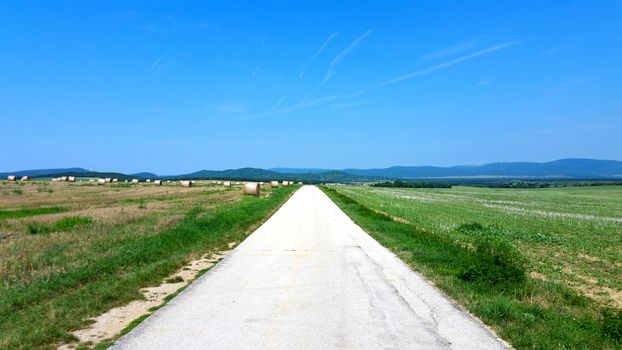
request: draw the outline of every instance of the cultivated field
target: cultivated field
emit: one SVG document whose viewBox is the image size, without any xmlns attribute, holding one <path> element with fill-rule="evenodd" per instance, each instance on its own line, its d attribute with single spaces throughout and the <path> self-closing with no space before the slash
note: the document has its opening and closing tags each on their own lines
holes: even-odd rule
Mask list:
<svg viewBox="0 0 622 350">
<path fill-rule="evenodd" d="M 622 186 L 578 187 L 540 189 L 495 189 L 464 187 L 449 189 L 408 189 L 345 186 L 326 191 L 352 218 L 383 244 L 395 251 L 402 259 L 424 273 L 457 300 L 483 319 L 516 347 L 608 348 L 620 341 L 622 295 Z M 527 280 L 520 278 L 522 269 L 525 273 Z"/>
<path fill-rule="evenodd" d="M 189 262 L 229 248 L 242 240 L 286 200 L 296 187 L 264 189 L 260 198 L 244 196 L 240 187 L 227 188 L 212 183 L 185 188 L 173 183 L 157 186 L 147 184 L 133 185 L 121 183 L 98 186 L 93 183 L 60 183 L 36 181 L 23 183 L 5 182 L 0 183 L 0 348 L 51 348 L 77 340 L 70 332 L 84 327 L 88 319 L 99 315 L 110 309 L 144 297 L 139 288 L 159 285 L 166 278 Z M 171 283 L 185 282 L 178 275 Z"/>
</svg>

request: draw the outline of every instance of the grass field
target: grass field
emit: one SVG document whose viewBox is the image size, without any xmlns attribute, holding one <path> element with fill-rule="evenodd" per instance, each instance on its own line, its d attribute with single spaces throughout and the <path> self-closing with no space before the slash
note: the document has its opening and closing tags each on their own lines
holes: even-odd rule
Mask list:
<svg viewBox="0 0 622 350">
<path fill-rule="evenodd" d="M 622 186 L 552 188 L 548 189 L 494 189 L 459 187 L 451 189 L 406 189 L 345 186 L 324 190 L 360 225 L 414 268 L 420 271 L 468 309 L 496 329 L 499 334 L 518 348 L 618 348 L 622 339 L 622 293 Z"/>
<path fill-rule="evenodd" d="M 285 201 L 296 187 L 281 188 L 263 191 L 261 198 L 244 197 L 240 188 L 227 189 L 212 185 L 201 185 L 190 188 L 169 185 L 159 186 L 147 185 L 131 186 L 123 183 L 100 186 L 90 183 L 65 183 L 37 182 L 17 183 L 3 182 L 0 186 L 0 348 L 54 348 L 60 344 L 75 340 L 69 331 L 83 327 L 89 318 L 133 300 L 142 298 L 141 287 L 159 284 L 166 277 L 189 261 L 208 253 L 227 249 L 229 243 L 241 241 Z"/>
</svg>

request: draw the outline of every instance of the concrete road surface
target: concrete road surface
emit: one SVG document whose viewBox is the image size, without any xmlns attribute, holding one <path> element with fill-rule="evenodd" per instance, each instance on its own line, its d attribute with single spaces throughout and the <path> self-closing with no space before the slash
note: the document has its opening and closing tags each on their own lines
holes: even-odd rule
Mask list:
<svg viewBox="0 0 622 350">
<path fill-rule="evenodd" d="M 499 349 L 508 347 L 480 322 L 465 312 L 356 225 L 317 187 L 304 186 L 271 218 L 214 268 L 196 281 L 182 293 L 117 342 L 113 349 L 446 349 Z"/>
</svg>

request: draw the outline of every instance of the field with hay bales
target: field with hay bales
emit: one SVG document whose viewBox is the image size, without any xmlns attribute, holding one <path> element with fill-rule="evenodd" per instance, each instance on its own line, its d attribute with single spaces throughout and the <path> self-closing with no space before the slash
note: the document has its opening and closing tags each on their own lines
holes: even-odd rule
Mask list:
<svg viewBox="0 0 622 350">
<path fill-rule="evenodd" d="M 51 348 L 77 341 L 71 332 L 82 328 L 90 323 L 89 319 L 134 300 L 144 299 L 141 288 L 167 283 L 184 282 L 182 277 L 166 278 L 190 262 L 228 249 L 241 241 L 285 202 L 298 187 L 261 188 L 259 196 L 244 196 L 242 185 L 224 186 L 215 182 L 198 181 L 185 188 L 179 182 L 143 183 L 108 182 L 99 186 L 97 182 L 1 181 L 0 186 L 0 348 Z"/>
<path fill-rule="evenodd" d="M 622 201 L 621 186 L 575 187 L 540 189 L 494 189 L 463 187 L 448 189 L 379 188 L 363 186 L 343 186 L 324 190 L 354 221 L 415 269 L 421 272 L 447 293 L 493 328 L 516 348 L 616 348 L 622 344 Z"/>
</svg>

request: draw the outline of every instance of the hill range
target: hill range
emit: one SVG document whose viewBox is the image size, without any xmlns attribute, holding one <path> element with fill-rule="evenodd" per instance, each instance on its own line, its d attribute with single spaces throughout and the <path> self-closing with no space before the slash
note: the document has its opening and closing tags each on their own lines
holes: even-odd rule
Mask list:
<svg viewBox="0 0 622 350">
<path fill-rule="evenodd" d="M 385 179 L 397 179 L 421 181 L 454 181 L 463 179 L 554 179 L 569 180 L 592 179 L 613 180 L 622 179 L 622 161 L 571 158 L 542 163 L 530 162 L 500 162 L 481 165 L 471 165 L 446 167 L 426 166 L 398 166 L 374 169 L 340 169 L 294 168 L 274 168 L 270 169 L 248 168 L 221 170 L 201 170 L 193 173 L 174 175 L 159 175 L 149 172 L 143 172 L 131 174 L 125 174 L 117 172 L 105 172 L 93 171 L 82 168 L 42 169 L 26 170 L 0 173 L 0 178 L 5 178 L 9 175 L 23 176 L 27 175 L 36 178 L 70 175 L 84 177 L 115 177 L 121 179 L 137 178 L 144 179 L 151 178 L 172 179 L 208 179 L 231 180 L 293 180 L 311 182 L 362 182 L 377 181 Z"/>
</svg>

